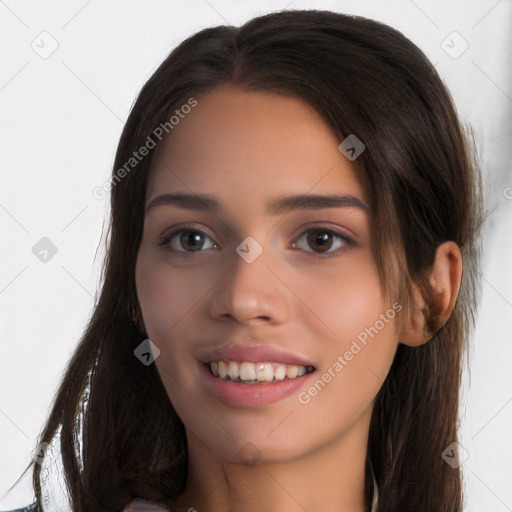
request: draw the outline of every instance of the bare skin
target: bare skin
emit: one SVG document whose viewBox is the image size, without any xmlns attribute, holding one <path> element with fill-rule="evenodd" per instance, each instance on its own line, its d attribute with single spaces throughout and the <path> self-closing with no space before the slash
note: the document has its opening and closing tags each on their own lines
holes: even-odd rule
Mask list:
<svg viewBox="0 0 512 512">
<path fill-rule="evenodd" d="M 315 111 L 300 100 L 274 94 L 230 89 L 212 92 L 197 98 L 199 104 L 175 127 L 159 153 L 149 178 L 146 206 L 158 195 L 167 193 L 206 194 L 216 197 L 223 210 L 216 213 L 182 208 L 174 204 L 161 204 L 148 210 L 136 267 L 136 283 L 144 328 L 161 353 L 155 362 L 169 397 L 186 428 L 189 454 L 189 472 L 186 490 L 179 500 L 179 511 L 238 512 L 277 512 L 312 511 L 363 512 L 370 506 L 364 500 L 364 472 L 369 426 L 374 399 L 388 372 L 399 342 L 418 345 L 429 340 L 421 337 L 421 326 L 409 327 L 402 341 L 395 325 L 399 312 L 396 299 L 383 296 L 371 248 L 369 212 L 356 206 L 299 209 L 277 215 L 266 212 L 265 204 L 278 197 L 298 194 L 351 196 L 366 202 L 349 160 L 338 149 L 339 142 Z M 224 404 L 202 381 L 198 361 L 206 351 L 235 340 L 242 344 L 261 343 L 302 356 L 315 365 L 314 376 L 297 392 L 265 407 L 235 407 Z M 435 278 L 448 316 L 457 296 L 461 267 L 458 246 L 448 242 L 438 253 Z M 165 245 L 158 246 L 159 238 L 178 227 L 203 234 L 195 250 L 182 244 L 186 237 L 178 233 Z M 236 247 L 250 235 L 264 251 L 250 264 L 238 255 Z M 355 353 L 353 342 L 367 328 L 383 324 L 376 334 Z M 330 369 L 330 380 L 315 393 L 307 390 Z M 316 243 L 311 230 L 330 231 L 323 246 Z M 241 456 L 252 450 L 254 464 L 244 464 Z M 333 369 L 340 355 L 346 363 Z"/>
</svg>

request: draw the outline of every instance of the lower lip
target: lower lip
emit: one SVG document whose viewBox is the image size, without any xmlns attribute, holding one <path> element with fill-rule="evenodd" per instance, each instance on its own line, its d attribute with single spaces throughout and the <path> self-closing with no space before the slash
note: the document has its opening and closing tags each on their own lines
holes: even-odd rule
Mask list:
<svg viewBox="0 0 512 512">
<path fill-rule="evenodd" d="M 201 375 L 207 387 L 225 404 L 232 407 L 255 407 L 266 406 L 274 403 L 299 391 L 300 388 L 304 386 L 315 373 L 314 371 L 292 379 L 286 379 L 279 381 L 255 384 L 245 384 L 228 380 L 213 376 L 207 365 L 201 362 Z"/>
</svg>

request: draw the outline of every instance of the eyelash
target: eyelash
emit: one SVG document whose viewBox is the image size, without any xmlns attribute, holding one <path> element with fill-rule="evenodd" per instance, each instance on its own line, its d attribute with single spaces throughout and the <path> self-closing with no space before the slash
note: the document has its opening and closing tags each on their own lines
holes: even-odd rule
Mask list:
<svg viewBox="0 0 512 512">
<path fill-rule="evenodd" d="M 296 239 L 296 241 L 300 240 L 304 235 L 313 232 L 321 232 L 330 234 L 340 239 L 344 242 L 344 246 L 332 252 L 325 253 L 321 253 L 313 251 L 303 251 L 315 258 L 320 259 L 337 256 L 350 248 L 358 245 L 354 239 L 343 233 L 323 226 L 311 226 L 302 231 Z M 180 226 L 180 227 L 170 231 L 162 236 L 157 243 L 158 246 L 167 246 L 176 235 L 185 231 L 189 231 L 205 235 L 212 240 L 214 244 L 218 246 L 218 244 L 205 232 L 192 226 Z M 194 251 L 185 251 L 174 249 L 169 246 L 163 248 L 166 250 L 180 253 L 186 257 L 193 257 L 196 253 L 205 252 L 204 250 Z M 297 251 L 302 249 L 293 249 Z M 297 242 L 293 242 L 294 246 Z"/>
</svg>

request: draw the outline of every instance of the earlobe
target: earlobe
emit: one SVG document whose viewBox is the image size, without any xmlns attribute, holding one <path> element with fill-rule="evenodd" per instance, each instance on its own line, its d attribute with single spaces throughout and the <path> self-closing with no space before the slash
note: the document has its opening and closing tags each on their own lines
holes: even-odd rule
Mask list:
<svg viewBox="0 0 512 512">
<path fill-rule="evenodd" d="M 428 286 L 423 287 L 428 296 L 426 300 L 420 291 L 419 286 L 415 285 L 413 293 L 413 302 L 410 315 L 406 320 L 399 342 L 411 346 L 417 346 L 428 342 L 447 321 L 454 309 L 460 287 L 462 272 L 462 258 L 460 249 L 456 243 L 450 241 L 442 243 L 437 249 L 428 280 Z"/>
</svg>

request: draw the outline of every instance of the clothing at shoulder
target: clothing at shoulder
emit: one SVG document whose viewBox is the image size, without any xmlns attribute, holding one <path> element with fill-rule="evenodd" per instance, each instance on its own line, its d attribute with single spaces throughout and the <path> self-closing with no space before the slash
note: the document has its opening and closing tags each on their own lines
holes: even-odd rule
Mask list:
<svg viewBox="0 0 512 512">
<path fill-rule="evenodd" d="M 23 508 L 19 508 L 14 510 L 8 511 L 4 511 L 7 512 L 41 512 L 41 510 L 37 505 L 37 503 L 35 503 Z"/>
<path fill-rule="evenodd" d="M 173 512 L 167 508 L 155 503 L 145 500 L 139 498 L 133 500 L 124 508 L 122 512 L 140 512 L 144 511 L 151 512 Z"/>
<path fill-rule="evenodd" d="M 123 512 L 140 512 L 144 511 L 151 512 L 169 512 L 169 508 L 164 508 L 160 506 L 149 501 L 144 500 L 140 499 L 136 499 L 131 501 L 127 507 L 123 509 Z M 13 510 L 9 511 L 0 511 L 1 512 L 42 512 L 41 508 L 37 506 L 37 503 L 34 503 L 26 507 Z"/>
</svg>

